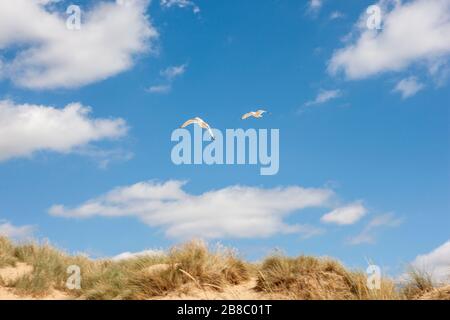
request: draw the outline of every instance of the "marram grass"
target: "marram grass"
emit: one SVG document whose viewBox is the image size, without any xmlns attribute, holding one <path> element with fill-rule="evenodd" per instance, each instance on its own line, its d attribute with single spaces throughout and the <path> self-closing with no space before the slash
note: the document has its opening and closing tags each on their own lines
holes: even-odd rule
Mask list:
<svg viewBox="0 0 450 320">
<path fill-rule="evenodd" d="M 222 248 L 212 250 L 203 241 L 193 241 L 174 247 L 164 254 L 141 256 L 120 261 L 106 260 L 91 260 L 84 256 L 71 256 L 47 244 L 14 244 L 4 237 L 0 237 L 0 268 L 14 267 L 19 264 L 30 266 L 31 271 L 12 280 L 0 279 L 0 287 L 8 287 L 18 295 L 37 297 L 44 297 L 54 290 L 58 290 L 75 299 L 148 299 L 164 297 L 165 295 L 182 292 L 188 294 L 192 288 L 212 292 L 221 292 L 227 287 L 253 283 L 252 292 L 267 298 L 274 297 L 288 299 L 334 299 L 343 300 L 416 299 L 428 293 L 432 294 L 435 289 L 431 279 L 424 274 L 411 270 L 409 282 L 400 287 L 395 285 L 391 279 L 382 278 L 380 289 L 372 290 L 367 289 L 367 277 L 364 272 L 349 270 L 336 260 L 306 256 L 292 258 L 277 254 L 267 257 L 262 263 L 248 263 L 239 258 L 235 251 Z M 67 268 L 73 264 L 81 269 L 81 289 L 69 290 L 66 284 L 68 277 Z"/>
</svg>

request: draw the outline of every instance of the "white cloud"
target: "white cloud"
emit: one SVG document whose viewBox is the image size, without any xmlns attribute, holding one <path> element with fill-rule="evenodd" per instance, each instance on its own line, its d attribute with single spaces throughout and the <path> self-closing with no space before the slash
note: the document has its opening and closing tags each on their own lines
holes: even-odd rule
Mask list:
<svg viewBox="0 0 450 320">
<path fill-rule="evenodd" d="M 402 223 L 402 219 L 396 217 L 390 213 L 380 215 L 373 218 L 363 229 L 358 235 L 349 239 L 349 244 L 356 245 L 366 243 L 371 244 L 375 243 L 377 230 L 384 227 L 396 227 Z"/>
<path fill-rule="evenodd" d="M 441 282 L 450 283 L 450 240 L 449 240 L 437 248 L 426 254 L 418 255 L 411 264 L 415 268 L 422 271 L 429 273 L 436 282 Z"/>
<path fill-rule="evenodd" d="M 227 237 L 244 238 L 266 237 L 281 233 L 297 233 L 312 236 L 319 231 L 303 226 L 284 222 L 285 217 L 297 211 L 310 207 L 328 207 L 334 195 L 333 191 L 326 189 L 303 188 L 298 186 L 268 189 L 240 186 L 232 186 L 221 189 L 209 191 L 199 195 L 189 194 L 183 190 L 184 182 L 178 181 L 169 181 L 164 183 L 150 182 L 142 182 L 129 186 L 117 188 L 97 198 L 92 199 L 74 208 L 68 208 L 62 205 L 54 205 L 49 209 L 49 213 L 55 216 L 85 218 L 97 216 L 113 217 L 134 216 L 150 226 L 163 228 L 167 236 L 178 238 L 200 237 L 207 238 L 223 238 Z"/>
<path fill-rule="evenodd" d="M 160 85 L 150 86 L 147 90 L 148 92 L 153 93 L 160 94 L 164 94 L 169 93 L 172 89 L 171 83 L 167 85 Z"/>
<path fill-rule="evenodd" d="M 381 73 L 389 71 L 400 71 L 415 63 L 423 62 L 432 65 L 436 60 L 447 59 L 450 51 L 450 2 L 446 0 L 416 0 L 403 3 L 393 0 L 382 0 L 378 4 L 382 9 L 382 30 L 369 30 L 366 25 L 367 16 L 364 11 L 355 28 L 355 32 L 358 36 L 357 40 L 336 51 L 330 60 L 328 68 L 330 73 L 334 74 L 342 70 L 349 79 L 363 79 Z"/>
<path fill-rule="evenodd" d="M 13 1 L 0 1 L 0 50 L 15 50 L 12 58 L 3 57 L 3 67 L 0 71 L 3 77 L 9 78 L 16 84 L 23 87 L 35 89 L 74 88 L 105 79 L 133 67 L 135 55 L 153 50 L 152 41 L 158 37 L 157 32 L 150 23 L 146 11 L 149 0 L 127 0 L 126 5 L 122 5 L 118 2 L 100 2 L 88 11 L 82 11 L 82 19 L 81 30 L 69 30 L 66 25 L 67 16 L 65 12 L 58 13 L 45 5 L 50 1 L 20 0 Z"/>
<path fill-rule="evenodd" d="M 150 86 L 147 90 L 148 92 L 158 94 L 165 94 L 169 93 L 172 89 L 172 84 L 177 77 L 179 77 L 185 73 L 187 68 L 187 64 L 181 64 L 183 65 L 173 66 L 168 67 L 165 69 L 160 71 L 160 75 L 169 83 Z"/>
<path fill-rule="evenodd" d="M 405 99 L 415 95 L 418 92 L 424 88 L 424 85 L 418 81 L 416 77 L 409 77 L 403 79 L 397 83 L 393 91 L 396 92 L 400 93 L 403 99 Z"/>
<path fill-rule="evenodd" d="M 158 249 L 147 249 L 149 250 L 145 250 L 138 252 L 133 253 L 131 252 L 124 252 L 115 256 L 111 258 L 114 261 L 119 261 L 137 258 L 147 256 L 153 257 L 160 256 L 164 256 L 165 254 L 166 253 L 162 250 Z"/>
<path fill-rule="evenodd" d="M 196 5 L 194 1 L 188 0 L 161 0 L 160 3 L 161 6 L 166 8 L 175 7 L 183 8 L 192 7 L 193 12 L 197 14 L 198 13 L 200 13 L 200 9 L 198 5 Z"/>
<path fill-rule="evenodd" d="M 74 152 L 75 153 L 82 156 L 87 156 L 93 159 L 98 165 L 100 169 L 107 169 L 111 163 L 128 161 L 134 157 L 133 153 L 127 150 L 120 148 L 105 149 L 97 146 L 91 145 L 85 145 L 75 149 Z"/>
<path fill-rule="evenodd" d="M 342 94 L 340 90 L 323 90 L 321 89 L 314 100 L 306 102 L 304 106 L 309 106 L 326 103 L 327 102 L 331 100 L 335 99 L 341 96 L 341 94 Z"/>
<path fill-rule="evenodd" d="M 428 71 L 431 76 L 438 87 L 441 87 L 445 85 L 450 75 L 450 63 L 449 59 L 441 58 L 443 59 L 436 59 L 430 62 L 428 66 Z"/>
<path fill-rule="evenodd" d="M 183 65 L 175 66 L 171 66 L 165 69 L 160 72 L 161 76 L 162 76 L 168 80 L 172 80 L 184 74 L 186 70 L 187 66 L 186 64 L 181 64 Z"/>
<path fill-rule="evenodd" d="M 301 236 L 302 239 L 307 239 L 324 234 L 325 232 L 326 231 L 322 228 L 320 228 L 306 224 L 302 225 L 297 225 L 296 227 L 297 231 Z"/>
<path fill-rule="evenodd" d="M 309 0 L 308 7 L 308 12 L 311 13 L 315 14 L 319 12 L 323 4 L 323 1 L 321 0 Z"/>
<path fill-rule="evenodd" d="M 15 226 L 13 225 L 9 222 L 4 220 L 0 220 L 0 236 L 2 236 L 13 239 L 17 240 L 21 240 L 29 238 L 31 238 L 35 229 L 35 227 L 30 225 L 19 226 Z"/>
<path fill-rule="evenodd" d="M 65 153 L 74 152 L 76 148 L 84 146 L 91 142 L 107 139 L 114 139 L 124 136 L 127 132 L 127 127 L 125 121 L 119 118 L 115 119 L 89 118 L 90 108 L 77 103 L 72 103 L 61 109 L 42 105 L 16 104 L 12 101 L 2 100 L 0 104 L 0 161 L 16 157 L 30 156 L 35 151 L 53 151 Z"/>
<path fill-rule="evenodd" d="M 348 225 L 353 224 L 360 220 L 367 212 L 367 210 L 361 202 L 357 202 L 341 207 L 337 208 L 326 214 L 322 216 L 321 221 L 327 223 L 332 223 L 340 225 Z"/>
<path fill-rule="evenodd" d="M 334 20 L 342 18 L 345 16 L 342 12 L 338 11 L 333 11 L 330 15 L 330 20 Z"/>
</svg>

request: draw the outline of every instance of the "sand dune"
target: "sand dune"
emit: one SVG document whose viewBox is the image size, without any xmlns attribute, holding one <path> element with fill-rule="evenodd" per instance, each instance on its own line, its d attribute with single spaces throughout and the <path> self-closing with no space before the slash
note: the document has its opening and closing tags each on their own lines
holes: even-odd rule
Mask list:
<svg viewBox="0 0 450 320">
<path fill-rule="evenodd" d="M 369 289 L 367 285 L 367 273 L 360 271 L 347 269 L 337 260 L 324 257 L 301 256 L 292 258 L 280 255 L 269 256 L 263 262 L 258 264 L 245 262 L 236 255 L 235 251 L 224 248 L 213 250 L 201 241 L 194 241 L 177 246 L 166 252 L 159 255 L 144 255 L 118 261 L 110 260 L 91 260 L 83 256 L 72 256 L 50 246 L 33 244 L 15 245 L 7 239 L 0 237 L 0 300 L 11 299 L 91 299 L 96 300 L 129 299 L 148 300 L 152 299 L 189 300 L 207 299 L 212 300 L 253 300 L 288 299 L 311 300 L 351 300 L 450 299 L 450 286 L 436 287 L 428 277 L 417 272 L 413 273 L 411 280 L 400 288 L 389 278 L 381 277 L 379 289 Z M 79 287 L 72 288 L 66 284 L 72 273 L 67 271 L 75 265 L 79 270 Z"/>
</svg>

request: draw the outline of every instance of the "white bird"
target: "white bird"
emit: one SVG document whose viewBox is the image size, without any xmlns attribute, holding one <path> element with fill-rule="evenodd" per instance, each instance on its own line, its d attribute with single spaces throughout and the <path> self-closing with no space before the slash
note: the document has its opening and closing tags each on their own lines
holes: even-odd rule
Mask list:
<svg viewBox="0 0 450 320">
<path fill-rule="evenodd" d="M 258 110 L 256 111 L 252 111 L 245 114 L 242 117 L 243 120 L 248 118 L 251 117 L 258 118 L 262 118 L 263 114 L 267 112 L 268 111 L 262 110 Z"/>
<path fill-rule="evenodd" d="M 207 130 L 213 140 L 215 140 L 215 137 L 208 123 L 205 122 L 205 121 L 198 117 L 195 117 L 195 118 L 188 120 L 180 127 L 183 128 L 184 128 L 188 126 L 188 125 L 195 124 L 199 125 L 202 128 Z"/>
</svg>

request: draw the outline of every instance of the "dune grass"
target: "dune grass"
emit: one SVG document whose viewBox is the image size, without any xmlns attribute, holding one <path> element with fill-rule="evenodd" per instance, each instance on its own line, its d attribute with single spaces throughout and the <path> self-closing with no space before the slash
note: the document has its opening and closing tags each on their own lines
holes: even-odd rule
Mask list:
<svg viewBox="0 0 450 320">
<path fill-rule="evenodd" d="M 419 297 L 433 290 L 436 286 L 433 281 L 431 275 L 424 271 L 410 266 L 407 273 L 408 281 L 403 285 L 401 290 L 404 296 L 408 299 L 414 299 Z"/>
<path fill-rule="evenodd" d="M 91 265 L 96 264 L 85 257 L 79 256 L 70 256 L 45 243 L 40 245 L 36 244 L 26 244 L 15 247 L 14 253 L 14 257 L 19 261 L 27 264 L 33 266 L 33 271 L 20 277 L 9 285 L 13 287 L 20 293 L 25 294 L 30 294 L 36 296 L 45 295 L 53 288 L 64 291 L 66 288 L 65 284 L 68 277 L 67 271 L 67 267 L 71 265 L 77 265 L 84 269 L 88 269 Z"/>
<path fill-rule="evenodd" d="M 161 295 L 181 288 L 187 284 L 193 284 L 199 288 L 210 288 L 214 290 L 222 290 L 227 285 L 238 284 L 249 279 L 250 275 L 247 267 L 232 251 L 226 250 L 221 250 L 214 252 L 209 251 L 205 243 L 197 241 L 194 241 L 171 249 L 168 253 L 165 266 L 159 270 L 155 271 L 151 269 L 142 269 L 133 276 L 131 281 L 132 285 L 135 289 L 133 298 L 143 298 Z"/>
<path fill-rule="evenodd" d="M 409 282 L 399 289 L 392 280 L 382 277 L 379 289 L 370 290 L 367 286 L 367 276 L 364 272 L 348 270 L 338 261 L 328 258 L 319 258 L 308 256 L 292 258 L 278 254 L 270 256 L 261 263 L 247 263 L 240 259 L 234 251 L 221 247 L 211 248 L 202 241 L 193 241 L 175 247 L 165 253 L 141 256 L 118 261 L 110 260 L 93 260 L 81 255 L 71 256 L 45 243 L 41 244 L 32 243 L 17 245 L 0 236 L 0 268 L 9 267 L 21 263 L 32 267 L 32 271 L 22 275 L 12 281 L 6 281 L 0 278 L 0 285 L 9 287 L 19 295 L 39 297 L 47 295 L 54 289 L 64 292 L 74 298 L 99 300 L 104 299 L 149 299 L 177 292 L 188 292 L 193 288 L 212 291 L 223 291 L 226 287 L 246 283 L 251 279 L 256 279 L 256 285 L 254 290 L 266 298 L 274 296 L 290 299 L 335 299 L 346 300 L 363 299 L 416 299 L 433 291 L 434 286 L 430 276 L 411 269 Z M 66 284 L 68 277 L 67 268 L 73 265 L 79 266 L 81 273 L 81 289 L 69 290 Z"/>
<path fill-rule="evenodd" d="M 1 251 L 1 266 L 13 265 L 17 262 L 22 262 L 32 266 L 34 270 L 5 285 L 15 289 L 17 293 L 24 295 L 43 296 L 49 293 L 53 288 L 85 299 L 143 299 L 160 295 L 179 289 L 185 285 L 192 284 L 201 288 L 211 288 L 215 290 L 221 290 L 223 286 L 230 284 L 237 284 L 250 278 L 246 265 L 230 250 L 218 250 L 214 252 L 208 249 L 207 245 L 200 241 L 193 241 L 170 250 L 166 255 L 144 256 L 119 261 L 105 260 L 91 260 L 82 256 L 71 256 L 46 244 L 29 244 L 13 246 L 11 242 L 4 238 L 0 238 Z M 80 267 L 82 280 L 80 289 L 69 290 L 66 285 L 68 277 L 67 268 L 72 265 Z"/>
<path fill-rule="evenodd" d="M 10 266 L 14 266 L 17 261 L 17 259 L 14 254 L 15 249 L 12 243 L 8 239 L 4 237 L 0 237 L 0 268 L 3 267 Z"/>
<path fill-rule="evenodd" d="M 365 273 L 356 271 L 350 271 L 344 268 L 338 261 L 328 258 L 318 258 L 307 256 L 302 256 L 295 258 L 291 258 L 278 255 L 267 258 L 263 263 L 258 272 L 258 276 L 256 289 L 264 292 L 285 293 L 289 293 L 289 296 L 294 299 L 311 299 L 318 300 L 329 299 L 350 300 L 357 299 L 362 300 L 377 299 L 400 299 L 400 295 L 396 291 L 394 283 L 388 279 L 381 279 L 380 289 L 370 290 L 367 286 L 367 277 Z"/>
</svg>

